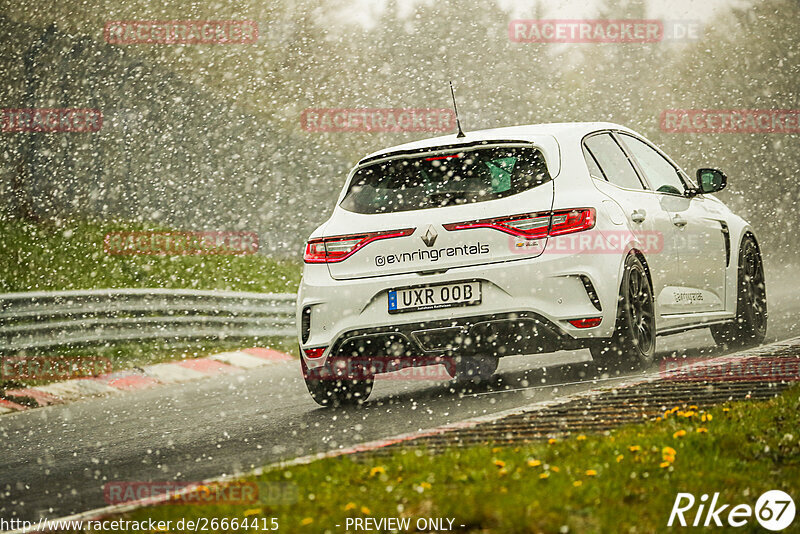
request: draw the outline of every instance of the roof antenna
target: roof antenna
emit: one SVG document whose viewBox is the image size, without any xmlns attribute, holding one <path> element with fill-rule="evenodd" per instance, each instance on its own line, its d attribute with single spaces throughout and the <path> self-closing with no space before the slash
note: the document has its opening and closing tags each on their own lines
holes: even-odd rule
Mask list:
<svg viewBox="0 0 800 534">
<path fill-rule="evenodd" d="M 456 136 L 457 138 L 461 138 L 466 137 L 461 127 L 457 109 L 456 101 L 453 86 L 452 81 L 449 81 L 450 85 L 451 93 L 453 101 L 456 120 L 457 124 L 458 132 Z"/>
</svg>

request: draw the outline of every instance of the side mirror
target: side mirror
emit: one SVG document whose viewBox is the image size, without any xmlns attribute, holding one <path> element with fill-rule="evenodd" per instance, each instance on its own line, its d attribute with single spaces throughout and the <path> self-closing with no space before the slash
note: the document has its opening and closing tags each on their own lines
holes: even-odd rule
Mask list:
<svg viewBox="0 0 800 534">
<path fill-rule="evenodd" d="M 714 193 L 724 189 L 727 184 L 727 176 L 720 170 L 709 168 L 700 168 L 697 172 L 698 193 L 704 194 L 709 193 Z"/>
</svg>

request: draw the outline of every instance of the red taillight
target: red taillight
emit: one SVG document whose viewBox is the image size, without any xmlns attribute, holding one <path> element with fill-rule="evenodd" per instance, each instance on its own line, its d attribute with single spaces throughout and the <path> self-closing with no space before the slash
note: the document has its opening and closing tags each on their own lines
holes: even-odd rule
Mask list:
<svg viewBox="0 0 800 534">
<path fill-rule="evenodd" d="M 577 328 L 589 328 L 598 326 L 602 322 L 602 317 L 590 317 L 592 318 L 573 319 L 568 321 L 571 325 Z"/>
<path fill-rule="evenodd" d="M 489 228 L 499 230 L 517 236 L 533 239 L 546 236 L 550 220 L 550 213 L 533 213 L 499 218 L 478 220 L 460 223 L 444 224 L 443 227 L 448 231 L 477 228 Z"/>
<path fill-rule="evenodd" d="M 591 208 L 583 209 L 561 210 L 553 212 L 549 235 L 554 236 L 572 233 L 592 229 L 595 225 L 595 210 Z"/>
<path fill-rule="evenodd" d="M 312 348 L 304 349 L 303 350 L 307 358 L 311 359 L 315 359 L 321 357 L 325 351 L 326 347 L 320 347 L 316 348 Z"/>
<path fill-rule="evenodd" d="M 502 231 L 512 235 L 529 239 L 538 239 L 548 236 L 555 236 L 592 229 L 595 224 L 595 210 L 591 208 L 574 209 L 516 215 L 507 217 L 471 221 L 460 223 L 444 224 L 444 228 L 450 231 L 475 228 L 490 228 Z"/>
<path fill-rule="evenodd" d="M 330 263 L 342 261 L 369 243 L 377 240 L 411 235 L 415 229 L 407 229 L 381 232 L 377 232 L 312 239 L 307 244 L 304 255 L 304 262 L 309 263 Z"/>
</svg>

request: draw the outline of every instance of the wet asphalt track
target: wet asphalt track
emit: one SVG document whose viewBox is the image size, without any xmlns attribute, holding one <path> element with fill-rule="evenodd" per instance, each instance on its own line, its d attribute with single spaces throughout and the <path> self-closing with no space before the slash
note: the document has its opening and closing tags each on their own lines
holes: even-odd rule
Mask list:
<svg viewBox="0 0 800 534">
<path fill-rule="evenodd" d="M 428 428 L 507 410 L 611 383 L 586 380 L 588 351 L 561 352 L 547 355 L 509 357 L 501 360 L 497 382 L 474 393 L 455 392 L 447 382 L 378 380 L 369 402 L 360 408 L 321 409 L 309 398 L 296 362 L 273 365 L 252 371 L 110 397 L 84 400 L 67 405 L 47 407 L 0 417 L 0 517 L 35 520 L 44 515 L 50 519 L 105 506 L 102 487 L 107 481 L 194 481 L 241 471 L 280 460 Z M 800 335 L 800 293 L 793 283 L 779 284 L 770 276 L 767 287 L 770 304 L 769 341 Z M 707 357 L 720 355 L 706 329 L 658 339 L 659 356 Z M 645 372 L 658 372 L 658 363 Z"/>
</svg>

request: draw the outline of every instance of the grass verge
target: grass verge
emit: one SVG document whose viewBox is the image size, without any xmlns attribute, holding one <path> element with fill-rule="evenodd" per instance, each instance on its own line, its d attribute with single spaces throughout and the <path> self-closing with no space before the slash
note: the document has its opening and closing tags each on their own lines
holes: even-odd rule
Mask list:
<svg viewBox="0 0 800 534">
<path fill-rule="evenodd" d="M 398 451 L 388 456 L 334 458 L 268 472 L 255 480 L 264 484 L 294 483 L 300 498 L 292 505 L 277 505 L 263 500 L 254 506 L 166 504 L 125 514 L 121 518 L 166 520 L 210 518 L 276 518 L 282 532 L 343 532 L 348 518 L 410 517 L 413 525 L 418 518 L 454 518 L 455 530 L 474 532 L 663 532 L 678 491 L 696 495 L 720 493 L 719 502 L 754 506 L 759 494 L 778 488 L 797 498 L 800 485 L 800 390 L 796 386 L 773 401 L 739 402 L 712 408 L 683 407 L 660 420 L 622 427 L 605 435 L 581 436 L 562 441 L 541 442 L 519 447 L 472 447 L 431 455 L 420 449 Z M 741 532 L 760 530 L 753 517 Z M 686 518 L 693 519 L 696 506 Z"/>
<path fill-rule="evenodd" d="M 114 255 L 104 252 L 104 236 L 112 232 L 167 231 L 171 229 L 145 223 L 72 221 L 74 220 L 35 224 L 13 221 L 0 221 L 0 293 L 11 292 L 107 288 L 174 288 L 267 292 L 296 292 L 301 274 L 299 261 L 279 260 L 260 254 L 232 256 L 228 255 L 191 256 L 187 255 L 156 256 L 134 255 Z"/>
</svg>

